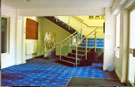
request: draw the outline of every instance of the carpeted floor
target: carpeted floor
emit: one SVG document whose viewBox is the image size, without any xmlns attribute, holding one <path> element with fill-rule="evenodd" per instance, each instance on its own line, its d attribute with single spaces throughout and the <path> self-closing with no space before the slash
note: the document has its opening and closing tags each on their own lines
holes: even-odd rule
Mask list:
<svg viewBox="0 0 135 87">
<path fill-rule="evenodd" d="M 117 80 L 113 80 L 99 79 L 86 78 L 74 77 L 70 80 L 70 81 L 67 86 L 110 86 L 108 87 L 113 86 L 127 86 L 127 85 L 123 83 L 119 83 L 121 82 Z"/>
<path fill-rule="evenodd" d="M 2 69 L 2 86 L 66 86 L 73 76 L 74 77 L 90 78 L 103 79 L 109 79 L 118 80 L 114 72 L 107 72 L 102 70 L 102 64 L 94 63 L 90 66 L 80 67 L 71 67 L 63 65 L 60 64 L 55 62 L 55 60 L 49 59 L 35 58 L 27 61 L 27 63 L 19 65 L 17 65 Z"/>
</svg>

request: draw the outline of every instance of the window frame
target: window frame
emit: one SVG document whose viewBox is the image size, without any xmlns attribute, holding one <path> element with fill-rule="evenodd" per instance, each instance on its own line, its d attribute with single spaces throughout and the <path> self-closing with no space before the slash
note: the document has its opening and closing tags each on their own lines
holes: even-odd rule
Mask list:
<svg viewBox="0 0 135 87">
<path fill-rule="evenodd" d="M 3 16 L 2 14 L 1 19 L 2 20 L 2 18 L 7 18 L 7 37 L 6 37 L 7 43 L 6 43 L 6 48 L 7 48 L 5 53 L 4 53 L 1 52 L 2 55 L 4 55 L 4 54 L 9 54 L 10 53 L 10 17 L 7 16 Z M 2 34 L 1 34 L 2 35 Z M 2 37 L 1 38 L 2 38 Z M 2 40 L 2 39 L 1 40 Z"/>
</svg>

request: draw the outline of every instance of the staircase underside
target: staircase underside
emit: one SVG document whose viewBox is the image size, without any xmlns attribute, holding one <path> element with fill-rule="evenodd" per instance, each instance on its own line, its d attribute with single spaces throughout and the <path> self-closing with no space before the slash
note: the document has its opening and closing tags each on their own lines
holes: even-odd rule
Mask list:
<svg viewBox="0 0 135 87">
<path fill-rule="evenodd" d="M 57 25 L 61 27 L 65 30 L 72 34 L 72 32 L 73 34 L 76 30 L 70 26 L 70 29 L 69 26 L 67 24 L 58 19 L 57 20 L 56 22 L 56 18 L 53 16 L 47 16 L 49 17 L 44 17 L 46 18 Z"/>
</svg>

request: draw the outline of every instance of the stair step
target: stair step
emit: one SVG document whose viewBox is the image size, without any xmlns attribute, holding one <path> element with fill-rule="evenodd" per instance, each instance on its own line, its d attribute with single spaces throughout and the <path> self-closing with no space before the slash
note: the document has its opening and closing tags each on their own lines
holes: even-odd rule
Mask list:
<svg viewBox="0 0 135 87">
<path fill-rule="evenodd" d="M 63 61 L 69 63 L 74 64 L 74 62 L 69 61 L 61 59 L 60 61 Z"/>
<path fill-rule="evenodd" d="M 75 57 L 76 57 L 76 53 L 68 53 L 68 56 Z M 78 58 L 81 58 L 85 56 L 86 55 L 78 54 Z"/>
<path fill-rule="evenodd" d="M 78 53 L 81 54 L 85 54 L 85 51 L 83 50 L 78 50 Z M 72 53 L 76 53 L 76 50 L 72 50 Z"/>
<path fill-rule="evenodd" d="M 73 62 L 61 59 L 61 61 L 59 58 L 59 61 L 61 64 L 70 66 L 75 67 L 76 64 Z"/>
<path fill-rule="evenodd" d="M 79 47 L 78 45 L 78 50 L 84 51 L 86 48 L 87 47 L 83 47 L 80 45 Z M 71 46 L 72 50 L 76 50 L 76 47 L 75 46 Z M 88 52 L 91 48 L 87 48 Z"/>
<path fill-rule="evenodd" d="M 96 40 L 104 40 L 104 38 L 96 38 Z M 88 38 L 88 40 L 95 40 L 95 38 Z M 85 38 L 84 40 L 86 40 Z"/>
<path fill-rule="evenodd" d="M 87 46 L 95 46 L 95 44 L 88 44 Z M 105 46 L 101 44 L 100 44 L 96 44 L 96 46 Z M 87 45 L 85 44 L 81 44 L 81 46 L 85 46 Z"/>
<path fill-rule="evenodd" d="M 63 55 L 62 60 L 71 61 L 69 62 L 74 62 L 75 63 L 76 62 L 76 58 L 74 57 L 68 56 L 64 56 Z M 78 63 L 80 60 L 78 57 L 77 59 Z"/>
<path fill-rule="evenodd" d="M 95 45 L 95 43 L 91 43 L 87 43 L 87 45 Z M 98 45 L 104 45 L 104 43 L 96 43 Z M 81 45 L 86 45 L 86 43 L 81 43 Z"/>
<path fill-rule="evenodd" d="M 66 57 L 73 59 L 77 59 L 74 57 L 69 56 L 63 56 Z M 76 60 L 81 60 L 79 58 Z"/>
<path fill-rule="evenodd" d="M 91 49 L 95 48 L 95 46 L 88 46 L 87 48 Z M 104 46 L 96 46 L 96 50 L 98 48 L 104 48 Z M 80 47 L 85 48 L 87 46 L 82 46 Z"/>
<path fill-rule="evenodd" d="M 88 40 L 87 42 L 95 43 L 95 40 Z M 104 41 L 96 41 L 97 43 L 100 42 L 104 43 Z M 86 41 L 84 39 L 82 42 L 86 43 Z"/>
<path fill-rule="evenodd" d="M 78 50 L 85 50 L 86 48 L 85 46 L 78 46 Z M 87 48 L 87 50 L 88 51 L 90 51 L 91 48 Z"/>
</svg>

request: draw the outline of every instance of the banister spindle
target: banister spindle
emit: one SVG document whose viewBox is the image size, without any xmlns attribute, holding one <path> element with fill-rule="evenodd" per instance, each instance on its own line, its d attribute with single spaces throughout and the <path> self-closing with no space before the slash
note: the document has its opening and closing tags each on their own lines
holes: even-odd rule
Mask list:
<svg viewBox="0 0 135 87">
<path fill-rule="evenodd" d="M 70 29 L 70 16 L 68 16 L 68 26 L 69 24 L 68 29 Z"/>
<path fill-rule="evenodd" d="M 57 23 L 58 20 L 57 15 L 56 17 L 55 15 L 56 21 Z"/>
<path fill-rule="evenodd" d="M 60 61 L 61 59 L 61 48 L 62 48 L 60 43 Z"/>
<path fill-rule="evenodd" d="M 96 40 L 96 30 L 95 33 L 95 53 L 96 51 L 96 43 L 97 45 Z"/>
<path fill-rule="evenodd" d="M 81 40 L 83 37 L 82 32 L 83 26 L 82 22 L 81 24 Z"/>
<path fill-rule="evenodd" d="M 85 54 L 85 60 L 87 60 L 87 50 L 88 46 L 87 48 L 88 44 L 88 38 L 86 38 L 86 42 L 85 51 L 86 56 Z"/>
<path fill-rule="evenodd" d="M 71 37 L 69 40 L 69 46 L 68 44 L 69 48 L 69 51 L 67 52 L 70 52 L 70 48 L 71 46 L 70 41 L 71 43 L 70 39 L 71 41 Z"/>
<path fill-rule="evenodd" d="M 76 41 L 76 68 L 77 66 L 78 54 L 78 33 L 79 33 L 78 31 L 76 38 L 77 38 Z"/>
<path fill-rule="evenodd" d="M 78 44 L 76 44 L 76 66 L 77 68 L 77 64 L 78 54 Z"/>
</svg>

